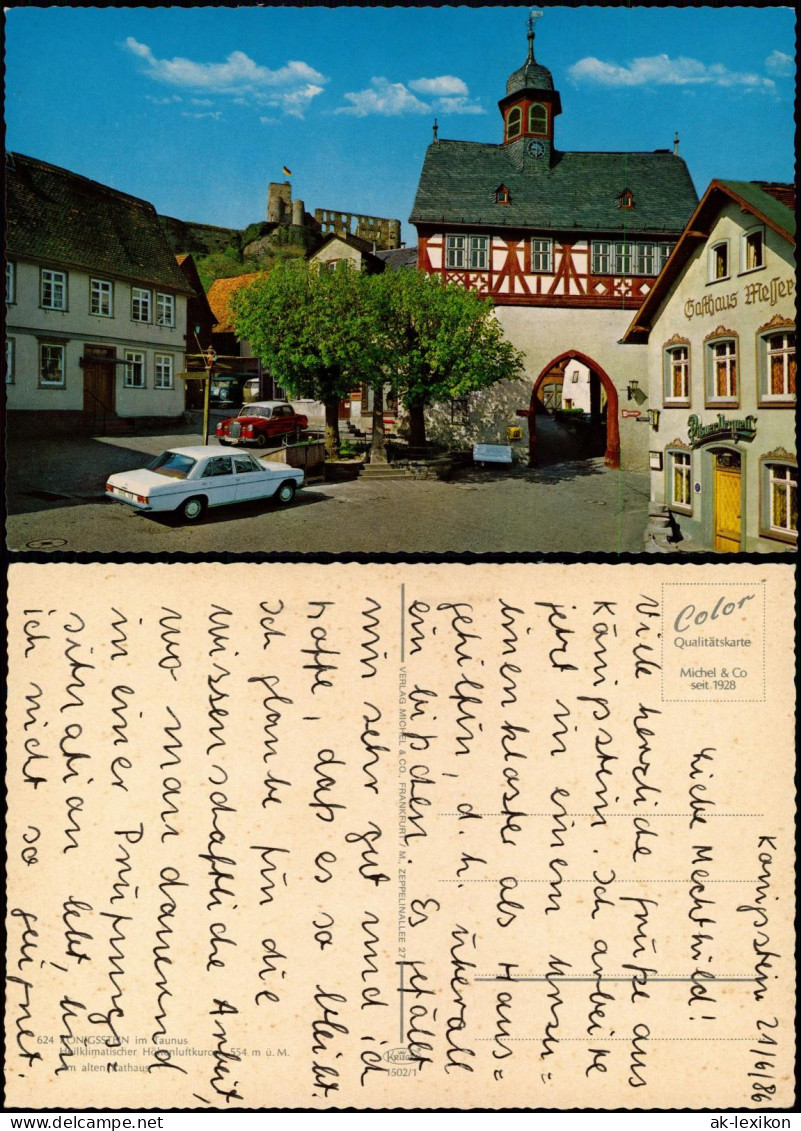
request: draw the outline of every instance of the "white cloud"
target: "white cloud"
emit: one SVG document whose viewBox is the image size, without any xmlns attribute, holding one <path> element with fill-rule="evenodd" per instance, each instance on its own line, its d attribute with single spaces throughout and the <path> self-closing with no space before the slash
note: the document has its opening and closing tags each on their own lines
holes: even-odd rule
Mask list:
<svg viewBox="0 0 801 1131">
<path fill-rule="evenodd" d="M 410 81 L 408 85 L 410 89 L 419 93 L 429 95 L 445 95 L 468 96 L 468 87 L 462 80 L 454 76 L 446 75 L 433 78 L 423 78 Z"/>
<path fill-rule="evenodd" d="M 430 112 L 430 106 L 416 98 L 403 83 L 390 83 L 385 77 L 375 77 L 370 80 L 370 87 L 361 91 L 345 93 L 344 97 L 351 105 L 337 108 L 334 113 L 344 113 L 362 117 L 371 114 L 377 114 L 385 116 L 396 116 L 409 113 L 421 114 Z"/>
<path fill-rule="evenodd" d="M 127 37 L 125 43 L 126 48 L 138 56 L 147 58 L 152 57 L 150 48 L 145 45 L 140 43 L 132 37 Z"/>
<path fill-rule="evenodd" d="M 480 114 L 485 112 L 479 105 L 469 102 L 467 85 L 455 76 L 442 76 L 437 78 L 412 80 L 407 84 L 400 82 L 393 83 L 383 77 L 372 77 L 369 87 L 357 92 L 348 92 L 343 96 L 352 105 L 339 107 L 334 110 L 334 114 L 351 114 L 362 117 L 374 114 L 384 116 L 437 113 L 444 114 Z M 444 95 L 429 101 L 423 101 L 413 92 Z"/>
<path fill-rule="evenodd" d="M 180 116 L 193 119 L 205 119 L 220 120 L 222 117 L 222 111 L 206 112 L 196 112 L 182 111 Z"/>
<path fill-rule="evenodd" d="M 568 67 L 569 76 L 576 81 L 593 83 L 604 86 L 635 87 L 650 85 L 712 85 L 722 87 L 771 88 L 775 85 L 772 80 L 753 73 L 732 72 L 722 64 L 706 64 L 690 57 L 678 57 L 672 60 L 666 53 L 658 56 L 635 58 L 626 66 L 601 61 L 594 57 L 586 57 Z"/>
<path fill-rule="evenodd" d="M 182 97 L 177 95 L 169 96 L 161 98 L 146 94 L 145 99 L 152 104 L 157 105 L 172 105 L 176 103 L 181 103 L 184 101 Z"/>
<path fill-rule="evenodd" d="M 323 87 L 315 84 L 309 83 L 296 90 L 284 93 L 279 98 L 273 99 L 265 98 L 258 100 L 264 105 L 280 107 L 285 114 L 301 118 L 313 99 L 323 92 Z"/>
<path fill-rule="evenodd" d="M 794 70 L 794 62 L 791 56 L 776 49 L 766 58 L 765 63 L 766 69 L 773 74 L 780 76 L 789 76 L 793 74 Z"/>
<path fill-rule="evenodd" d="M 242 51 L 231 52 L 223 62 L 197 62 L 185 58 L 159 59 L 148 45 L 141 43 L 132 37 L 127 37 L 124 47 L 144 63 L 146 75 L 157 82 L 210 94 L 242 96 L 259 104 L 279 107 L 287 114 L 300 117 L 311 101 L 321 93 L 327 78 L 308 64 L 297 60 L 288 61 L 282 68 L 272 70 L 257 63 Z"/>
<path fill-rule="evenodd" d="M 432 104 L 432 109 L 436 112 L 443 115 L 454 114 L 482 114 L 486 113 L 483 107 L 475 103 L 471 103 L 466 97 L 446 97 L 435 100 Z"/>
</svg>

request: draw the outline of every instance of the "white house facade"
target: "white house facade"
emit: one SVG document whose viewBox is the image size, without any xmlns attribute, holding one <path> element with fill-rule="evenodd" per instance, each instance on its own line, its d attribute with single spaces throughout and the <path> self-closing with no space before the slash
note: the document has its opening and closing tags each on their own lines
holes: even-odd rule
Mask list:
<svg viewBox="0 0 801 1131">
<path fill-rule="evenodd" d="M 755 182 L 713 181 L 690 221 L 661 279 L 625 334 L 625 342 L 648 343 L 649 404 L 655 412 L 655 428 L 650 429 L 651 514 L 668 518 L 679 548 L 735 552 L 771 552 L 797 548 L 796 361 L 795 290 L 795 198 L 792 186 Z"/>
<path fill-rule="evenodd" d="M 119 418 L 177 418 L 184 410 L 184 385 L 179 376 L 185 367 L 187 303 L 192 291 L 177 264 L 152 205 L 72 173 L 17 154 L 9 154 L 6 168 L 8 232 L 6 270 L 6 390 L 8 412 L 59 414 L 61 421 L 98 427 Z"/>
</svg>

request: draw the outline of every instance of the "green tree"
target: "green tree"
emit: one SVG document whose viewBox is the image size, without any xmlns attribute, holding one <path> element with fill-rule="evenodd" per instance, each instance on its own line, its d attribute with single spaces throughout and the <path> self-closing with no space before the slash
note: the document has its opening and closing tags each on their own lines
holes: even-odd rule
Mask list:
<svg viewBox="0 0 801 1131">
<path fill-rule="evenodd" d="M 387 271 L 371 280 L 378 323 L 382 374 L 397 392 L 409 413 L 410 445 L 425 445 L 425 407 L 433 402 L 459 398 L 499 381 L 520 376 L 523 369 L 523 355 L 505 340 L 491 300 L 481 298 L 476 292 L 416 270 L 403 270 L 396 272 Z"/>
<path fill-rule="evenodd" d="M 245 253 L 239 242 L 198 257 L 195 262 L 204 288 L 207 292 L 215 280 L 252 272 L 270 272 L 278 259 L 305 258 L 307 251 L 301 228 L 279 229 L 272 235 L 255 238 L 263 225 L 252 225 L 244 234 L 254 232 L 254 239 L 247 245 L 252 249 Z"/>
<path fill-rule="evenodd" d="M 333 273 L 299 260 L 278 262 L 269 276 L 257 280 L 236 294 L 231 302 L 237 339 L 249 341 L 253 354 L 290 394 L 324 402 L 326 458 L 337 458 L 339 453 L 338 402 L 362 381 L 373 380 L 376 364 L 377 337 L 374 306 L 367 301 L 366 277 L 343 262 Z"/>
<path fill-rule="evenodd" d="M 241 274 L 245 271 L 241 255 L 237 249 L 232 246 L 220 251 L 214 251 L 207 255 L 197 258 L 196 264 L 202 284 L 207 291 L 216 279 L 232 277 Z"/>
</svg>

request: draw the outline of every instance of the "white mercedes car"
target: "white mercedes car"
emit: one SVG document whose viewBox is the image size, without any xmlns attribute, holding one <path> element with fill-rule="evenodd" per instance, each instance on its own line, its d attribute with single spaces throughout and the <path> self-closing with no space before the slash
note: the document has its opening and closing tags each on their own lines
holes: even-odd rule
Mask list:
<svg viewBox="0 0 801 1131">
<path fill-rule="evenodd" d="M 148 513 L 176 512 L 189 522 L 199 520 L 207 508 L 270 497 L 280 504 L 290 503 L 304 478 L 303 471 L 278 462 L 264 463 L 246 450 L 224 455 L 217 446 L 194 446 L 165 450 L 145 468 L 114 474 L 108 478 L 105 489 L 107 497 Z"/>
</svg>

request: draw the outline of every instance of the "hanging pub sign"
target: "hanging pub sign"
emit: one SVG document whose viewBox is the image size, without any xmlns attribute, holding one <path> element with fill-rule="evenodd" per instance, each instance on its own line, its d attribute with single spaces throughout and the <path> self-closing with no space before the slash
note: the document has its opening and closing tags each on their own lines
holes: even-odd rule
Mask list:
<svg viewBox="0 0 801 1131">
<path fill-rule="evenodd" d="M 743 419 L 727 419 L 720 413 L 717 418 L 712 424 L 702 425 L 699 418 L 695 413 L 688 418 L 688 433 L 691 446 L 695 448 L 710 442 L 723 440 L 751 442 L 755 438 L 757 417 L 750 415 Z"/>
</svg>

